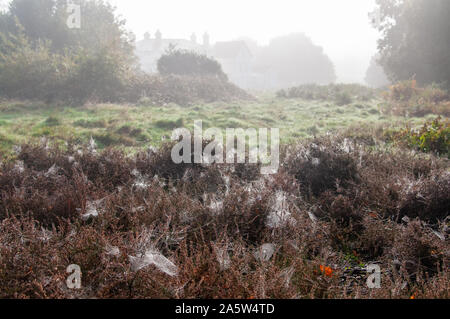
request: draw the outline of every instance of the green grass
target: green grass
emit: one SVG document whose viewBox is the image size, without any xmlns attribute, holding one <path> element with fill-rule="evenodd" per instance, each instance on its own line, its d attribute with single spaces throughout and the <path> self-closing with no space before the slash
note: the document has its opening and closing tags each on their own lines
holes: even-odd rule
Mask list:
<svg viewBox="0 0 450 319">
<path fill-rule="evenodd" d="M 163 139 L 171 136 L 172 130 L 180 125 L 192 129 L 195 120 L 203 120 L 204 129 L 209 127 L 228 128 L 279 128 L 283 144 L 301 138 L 305 138 L 348 127 L 382 124 L 402 125 L 407 121 L 412 125 L 420 125 L 428 118 L 408 118 L 382 115 L 377 105 L 379 101 L 364 102 L 356 101 L 348 105 L 340 106 L 328 101 L 309 101 L 298 99 L 286 99 L 264 96 L 257 101 L 226 103 L 220 102 L 183 107 L 173 104 L 157 107 L 153 106 L 119 105 L 100 104 L 74 108 L 74 107 L 49 106 L 28 102 L 0 102 L 0 153 L 10 153 L 13 145 L 40 139 L 44 137 L 61 142 L 71 138 L 85 143 L 93 136 L 100 148 L 111 146 L 123 148 L 131 152 L 141 147 L 160 145 Z"/>
</svg>

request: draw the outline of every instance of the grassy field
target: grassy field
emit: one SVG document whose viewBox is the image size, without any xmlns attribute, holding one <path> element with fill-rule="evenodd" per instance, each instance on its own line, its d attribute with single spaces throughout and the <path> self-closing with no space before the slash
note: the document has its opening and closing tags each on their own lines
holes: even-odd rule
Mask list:
<svg viewBox="0 0 450 319">
<path fill-rule="evenodd" d="M 100 149 L 109 146 L 119 147 L 131 152 L 141 147 L 161 145 L 163 137 L 170 137 L 173 129 L 180 127 L 192 128 L 195 120 L 202 120 L 204 128 L 212 127 L 225 128 L 279 128 L 283 144 L 302 138 L 310 137 L 353 126 L 368 126 L 384 125 L 403 126 L 407 121 L 413 126 L 424 122 L 427 118 L 412 118 L 398 117 L 382 114 L 378 105 L 380 101 L 376 100 L 355 102 L 344 106 L 338 106 L 332 102 L 322 101 L 309 101 L 298 99 L 285 99 L 265 96 L 253 101 L 228 103 L 220 102 L 184 107 L 172 104 L 162 106 L 118 105 L 104 104 L 79 107 L 48 106 L 30 102 L 0 102 L 0 152 L 9 153 L 14 145 L 41 139 L 43 137 L 58 141 L 73 139 L 83 143 L 93 137 Z"/>
</svg>

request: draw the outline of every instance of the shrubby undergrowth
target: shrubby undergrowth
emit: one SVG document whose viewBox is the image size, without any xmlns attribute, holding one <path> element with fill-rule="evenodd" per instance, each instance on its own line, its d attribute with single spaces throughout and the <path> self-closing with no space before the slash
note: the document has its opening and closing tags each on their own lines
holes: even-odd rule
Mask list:
<svg viewBox="0 0 450 319">
<path fill-rule="evenodd" d="M 389 87 L 388 91 L 383 93 L 384 103 L 382 106 L 383 112 L 403 116 L 412 116 L 421 117 L 432 114 L 442 115 L 448 117 L 450 114 L 450 97 L 447 91 L 437 85 L 430 85 L 423 88 L 417 87 L 417 82 L 414 80 L 403 81 Z"/>
<path fill-rule="evenodd" d="M 308 100 L 317 100 L 334 101 L 336 104 L 341 106 L 349 104 L 356 100 L 368 101 L 376 97 L 377 90 L 357 84 L 335 84 L 325 85 L 309 84 L 278 91 L 276 96 L 284 98 L 300 98 Z"/>
<path fill-rule="evenodd" d="M 431 121 L 427 122 L 419 129 L 412 129 L 409 127 L 399 131 L 386 131 L 385 136 L 388 141 L 403 145 L 422 152 L 428 153 L 432 153 L 450 158 L 450 122 L 439 117 Z"/>
<path fill-rule="evenodd" d="M 0 296 L 19 298 L 349 298 L 449 298 L 449 236 L 450 179 L 448 160 L 399 148 L 392 152 L 357 139 L 339 135 L 324 137 L 285 147 L 282 153 L 282 167 L 276 175 L 260 176 L 258 166 L 199 165 L 193 164 L 174 165 L 170 159 L 170 142 L 158 150 L 150 149 L 131 157 L 114 150 L 96 151 L 94 143 L 84 146 L 70 144 L 61 149 L 47 144 L 16 147 L 16 159 L 2 162 L 0 170 Z M 383 271 L 381 289 L 367 289 L 365 266 L 377 262 Z M 66 287 L 66 266 L 77 263 L 82 269 L 82 290 L 71 290 Z"/>
<path fill-rule="evenodd" d="M 12 0 L 7 12 L 0 14 L 0 23 L 3 27 L 0 31 L 0 97 L 9 99 L 30 100 L 44 102 L 48 104 L 82 105 L 88 102 L 111 103 L 135 103 L 143 101 L 148 104 L 178 103 L 184 105 L 194 102 L 227 101 L 234 99 L 251 98 L 248 94 L 229 82 L 219 63 L 205 56 L 190 52 L 172 51 L 162 57 L 159 65 L 160 75 L 148 75 L 141 72 L 134 51 L 135 37 L 124 28 L 125 22 L 116 13 L 114 7 L 104 1 L 84 0 L 79 1 L 83 15 L 83 27 L 79 29 L 70 29 L 67 25 L 68 13 L 65 1 L 47 0 L 43 1 L 31 0 Z"/>
<path fill-rule="evenodd" d="M 127 57 L 112 48 L 107 47 L 97 52 L 91 52 L 79 49 L 62 54 L 51 53 L 50 43 L 40 44 L 36 47 L 32 47 L 24 37 L 18 37 L 15 52 L 0 56 L 0 96 L 11 99 L 23 99 L 43 101 L 47 103 L 67 103 L 75 105 L 80 105 L 90 102 L 131 103 L 155 104 L 174 103 L 185 105 L 196 102 L 229 101 L 237 99 L 250 99 L 251 96 L 231 83 L 223 76 L 197 74 L 189 75 L 185 74 L 181 75 L 168 74 L 158 75 L 151 75 L 141 72 L 130 64 Z"/>
</svg>

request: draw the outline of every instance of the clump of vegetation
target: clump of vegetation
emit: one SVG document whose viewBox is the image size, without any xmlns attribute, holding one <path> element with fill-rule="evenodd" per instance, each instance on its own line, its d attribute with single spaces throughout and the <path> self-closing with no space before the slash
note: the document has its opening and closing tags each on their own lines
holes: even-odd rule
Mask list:
<svg viewBox="0 0 450 319">
<path fill-rule="evenodd" d="M 286 168 L 293 174 L 304 188 L 304 190 L 311 193 L 312 195 L 317 196 L 328 190 L 336 191 L 338 187 L 347 185 L 353 181 L 357 181 L 357 171 L 356 164 L 352 157 L 345 150 L 340 148 L 341 144 L 334 146 L 327 143 L 329 141 L 317 139 L 320 144 L 314 143 L 306 149 L 297 150 L 292 158 L 288 160 Z"/>
<path fill-rule="evenodd" d="M 342 106 L 347 105 L 353 102 L 353 100 L 349 93 L 347 92 L 341 92 L 343 93 L 338 93 L 336 96 L 335 101 L 337 105 Z"/>
<path fill-rule="evenodd" d="M 195 103 L 204 102 L 243 100 L 251 100 L 252 96 L 235 85 L 216 76 L 204 75 L 204 76 L 170 75 L 165 76 L 157 75 L 140 74 L 139 76 L 134 78 L 133 82 L 126 94 L 125 100 L 135 103 L 144 102 L 144 105 L 161 105 L 171 103 L 175 103 L 184 106 Z"/>
<path fill-rule="evenodd" d="M 57 126 L 61 124 L 61 123 L 60 119 L 57 118 L 53 116 L 51 116 L 47 118 L 44 123 L 46 124 L 44 125 L 51 126 Z"/>
<path fill-rule="evenodd" d="M 439 117 L 430 123 L 426 123 L 419 131 L 415 131 L 411 132 L 409 138 L 409 142 L 410 146 L 414 147 L 424 152 L 433 152 L 444 156 L 447 155 L 450 159 L 450 124 L 448 120 L 444 121 Z"/>
<path fill-rule="evenodd" d="M 384 100 L 383 111 L 386 113 L 391 113 L 395 115 L 422 117 L 429 114 L 435 114 L 449 116 L 450 112 L 448 107 L 449 99 L 450 98 L 447 91 L 435 85 L 431 85 L 424 88 L 418 88 L 416 80 L 403 81 L 389 87 L 389 91 L 383 93 Z"/>
<path fill-rule="evenodd" d="M 191 51 L 169 48 L 168 52 L 159 59 L 157 64 L 158 70 L 161 75 L 176 75 L 199 76 L 216 76 L 226 81 L 227 80 L 227 76 L 222 70 L 220 63 L 206 56 Z"/>
<path fill-rule="evenodd" d="M 277 92 L 277 97 L 288 98 L 300 98 L 308 100 L 317 100 L 332 101 L 341 106 L 349 104 L 353 102 L 353 99 L 363 101 L 368 101 L 376 97 L 376 90 L 357 84 L 338 84 L 322 85 L 310 84 L 290 88 L 286 90 L 281 90 Z"/>
<path fill-rule="evenodd" d="M 181 118 L 175 121 L 165 120 L 160 120 L 155 123 L 155 126 L 159 128 L 166 129 L 171 129 L 182 128 L 184 125 L 184 120 Z"/>
<path fill-rule="evenodd" d="M 450 124 L 447 120 L 443 120 L 440 116 L 434 120 L 426 123 L 419 129 L 414 129 L 406 128 L 398 132 L 387 132 L 387 139 L 394 142 L 401 143 L 411 148 L 427 153 L 434 153 L 441 156 L 446 156 L 450 159 Z"/>
</svg>

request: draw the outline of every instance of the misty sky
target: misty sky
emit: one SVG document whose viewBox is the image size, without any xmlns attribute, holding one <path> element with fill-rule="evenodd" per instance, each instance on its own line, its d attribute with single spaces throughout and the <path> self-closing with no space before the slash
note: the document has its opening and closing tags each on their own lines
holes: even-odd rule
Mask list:
<svg viewBox="0 0 450 319">
<path fill-rule="evenodd" d="M 147 30 L 153 35 L 158 28 L 165 38 L 189 38 L 194 31 L 200 40 L 202 34 L 207 31 L 210 35 L 212 42 L 234 39 L 243 36 L 248 36 L 263 44 L 267 44 L 271 38 L 281 35 L 297 32 L 303 32 L 312 38 L 315 43 L 321 46 L 334 62 L 339 81 L 349 82 L 356 81 L 362 82 L 371 57 L 376 51 L 378 34 L 369 23 L 368 13 L 375 7 L 375 0 L 213 0 L 153 0 L 149 1 L 137 0 L 108 0 L 118 7 L 118 11 L 127 21 L 128 28 L 134 32 L 139 40 Z"/>
</svg>

